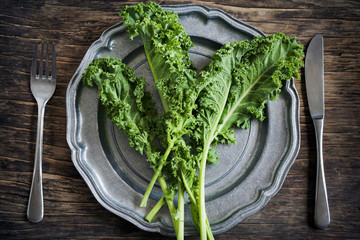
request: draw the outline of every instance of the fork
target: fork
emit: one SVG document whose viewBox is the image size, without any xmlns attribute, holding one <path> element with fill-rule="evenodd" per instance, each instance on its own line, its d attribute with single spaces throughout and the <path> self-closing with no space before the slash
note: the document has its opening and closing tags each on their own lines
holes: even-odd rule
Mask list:
<svg viewBox="0 0 360 240">
<path fill-rule="evenodd" d="M 37 133 L 35 154 L 33 175 L 27 210 L 27 216 L 30 222 L 40 222 L 43 218 L 44 213 L 43 198 L 42 175 L 42 156 L 43 134 L 44 116 L 46 103 L 47 103 L 54 93 L 56 86 L 56 77 L 57 73 L 56 64 L 56 55 L 54 43 L 51 44 L 52 54 L 49 50 L 49 43 L 42 42 L 40 49 L 40 57 L 38 60 L 38 43 L 36 43 L 32 63 L 30 78 L 30 87 L 33 95 L 37 102 L 38 108 L 38 112 Z M 50 71 L 50 58 L 52 67 Z M 44 55 L 44 49 L 46 52 Z"/>
</svg>

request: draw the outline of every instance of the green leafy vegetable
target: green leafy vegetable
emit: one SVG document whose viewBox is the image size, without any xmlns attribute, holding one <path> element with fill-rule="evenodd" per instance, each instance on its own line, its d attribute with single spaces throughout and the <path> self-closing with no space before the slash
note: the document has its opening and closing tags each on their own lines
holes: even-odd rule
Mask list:
<svg viewBox="0 0 360 240">
<path fill-rule="evenodd" d="M 98 87 L 100 100 L 105 108 L 107 117 L 127 135 L 130 145 L 142 154 L 146 153 L 150 165 L 154 170 L 154 175 L 145 193 L 140 206 L 145 207 L 156 180 L 160 183 L 164 195 L 145 218 L 150 222 L 161 207 L 166 203 L 170 213 L 178 240 L 184 238 L 185 191 L 188 197 L 194 224 L 199 230 L 201 239 L 214 239 L 205 211 L 205 171 L 207 162 L 217 163 L 218 155 L 213 147 L 217 144 L 234 144 L 236 140 L 233 129 L 237 127 L 247 129 L 250 125 L 250 118 L 256 118 L 261 121 L 265 118 L 264 109 L 268 100 L 275 100 L 281 91 L 282 81 L 294 77 L 299 79 L 298 69 L 302 66 L 303 46 L 291 38 L 281 33 L 272 34 L 266 37 L 256 37 L 251 41 L 244 41 L 228 43 L 215 52 L 209 64 L 197 75 L 194 65 L 188 54 L 189 49 L 194 46 L 182 25 L 178 23 L 177 13 L 163 10 L 157 3 L 149 2 L 132 6 L 126 6 L 119 12 L 131 38 L 140 36 L 144 45 L 144 49 L 154 80 L 154 85 L 158 91 L 162 102 L 163 112 L 158 114 L 155 109 L 150 94 L 144 90 L 145 79 L 136 77 L 133 70 L 116 58 L 103 58 L 94 60 L 83 73 L 83 84 Z M 177 195 L 177 206 L 173 203 Z M 186 138 L 190 139 L 190 144 L 187 143 Z"/>
<path fill-rule="evenodd" d="M 218 142 L 225 143 L 235 143 L 235 137 L 232 127 L 240 127 L 245 129 L 249 127 L 249 118 L 254 117 L 261 121 L 265 118 L 264 111 L 265 105 L 269 99 L 273 100 L 277 97 L 281 90 L 283 80 L 291 79 L 293 77 L 300 78 L 298 70 L 303 64 L 301 58 L 303 55 L 303 46 L 296 43 L 295 39 L 290 38 L 281 33 L 277 33 L 266 37 L 256 37 L 250 42 L 246 41 L 229 43 L 224 45 L 221 49 L 216 52 L 208 66 L 200 74 L 200 78 L 210 79 L 211 84 L 203 90 L 199 98 L 199 108 L 197 112 L 198 126 L 193 136 L 197 144 L 197 150 L 201 155 L 199 175 L 200 188 L 199 193 L 198 200 L 201 236 L 205 236 L 206 232 L 205 211 L 205 191 L 204 186 L 207 157 L 212 145 Z"/>
<path fill-rule="evenodd" d="M 178 197 L 178 214 L 179 220 L 173 220 L 179 227 L 178 236 L 183 234 L 184 202 L 184 190 L 190 191 L 193 187 L 197 167 L 196 158 L 190 157 L 190 148 L 185 146 L 183 136 L 191 133 L 196 121 L 193 112 L 196 106 L 196 100 L 200 91 L 206 84 L 206 82 L 201 82 L 197 75 L 192 62 L 188 54 L 188 50 L 194 45 L 190 38 L 185 32 L 184 27 L 178 23 L 178 15 L 170 11 L 163 11 L 160 6 L 152 2 L 146 4 L 140 4 L 133 6 L 126 6 L 120 11 L 119 15 L 124 16 L 123 21 L 126 26 L 131 38 L 140 35 L 143 42 L 146 55 L 154 80 L 154 84 L 158 90 L 163 105 L 164 113 L 160 118 L 157 130 L 157 136 L 165 150 L 163 155 L 159 160 L 155 169 L 155 173 L 144 195 L 141 206 L 146 206 L 147 200 L 156 181 L 159 177 L 163 181 L 161 173 L 166 172 L 167 180 L 174 192 L 177 187 Z M 184 186 L 183 179 L 187 181 Z M 212 233 L 208 235 L 212 237 Z"/>
<path fill-rule="evenodd" d="M 154 134 L 153 125 L 156 120 L 157 114 L 152 100 L 150 94 L 144 91 L 145 83 L 145 78 L 138 78 L 134 76 L 134 71 L 118 59 L 114 58 L 103 58 L 96 59 L 88 66 L 83 74 L 83 83 L 90 86 L 97 86 L 99 93 L 99 99 L 105 108 L 107 116 L 113 123 L 127 134 L 130 145 L 141 153 L 146 152 L 152 152 L 152 142 L 154 138 Z"/>
<path fill-rule="evenodd" d="M 140 35 L 144 44 L 144 48 L 155 82 L 155 84 L 158 89 L 163 105 L 165 111 L 171 111 L 183 113 L 192 111 L 196 97 L 195 91 L 192 87 L 198 80 L 194 69 L 192 60 L 188 57 L 188 50 L 195 45 L 186 33 L 184 27 L 178 23 L 178 16 L 175 12 L 167 11 L 163 11 L 159 5 L 149 1 L 147 4 L 141 4 L 133 6 L 125 6 L 118 15 L 123 16 L 123 23 L 128 27 L 127 31 L 129 32 L 131 38 Z"/>
</svg>

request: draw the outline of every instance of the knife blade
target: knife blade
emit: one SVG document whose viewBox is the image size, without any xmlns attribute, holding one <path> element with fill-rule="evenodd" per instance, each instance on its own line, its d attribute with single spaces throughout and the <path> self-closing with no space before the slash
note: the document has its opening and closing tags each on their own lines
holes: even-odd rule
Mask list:
<svg viewBox="0 0 360 240">
<path fill-rule="evenodd" d="M 310 114 L 313 120 L 315 131 L 317 155 L 317 167 L 316 182 L 315 199 L 314 222 L 318 228 L 326 228 L 330 223 L 330 213 L 329 209 L 326 185 L 324 170 L 322 145 L 323 143 L 323 129 L 325 113 L 324 94 L 324 61 L 323 38 L 320 34 L 316 34 L 312 39 L 308 47 L 305 59 L 305 79 L 307 96 Z"/>
</svg>

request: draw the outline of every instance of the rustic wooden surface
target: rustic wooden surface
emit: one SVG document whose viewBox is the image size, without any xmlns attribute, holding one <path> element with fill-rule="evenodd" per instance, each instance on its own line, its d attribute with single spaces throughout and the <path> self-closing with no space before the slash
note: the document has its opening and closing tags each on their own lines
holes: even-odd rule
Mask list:
<svg viewBox="0 0 360 240">
<path fill-rule="evenodd" d="M 96 200 L 72 163 L 66 139 L 66 112 L 65 103 L 67 86 L 89 46 L 97 39 L 106 28 L 120 21 L 117 13 L 124 4 L 134 4 L 140 1 L 19 1 L 3 0 L 0 4 L 0 110 L 0 239 L 168 239 L 159 234 L 142 231 L 130 223 L 105 210 Z M 306 99 L 304 81 L 296 82 L 301 102 L 301 150 L 282 188 L 264 209 L 223 234 L 217 235 L 218 239 L 360 239 L 360 156 L 359 152 L 360 134 L 360 70 L 360 3 L 356 1 L 329 0 L 257 1 L 215 0 L 211 1 L 156 1 L 162 4 L 201 3 L 207 6 L 221 9 L 241 20 L 258 28 L 267 34 L 281 31 L 296 38 L 306 47 L 313 36 L 318 33 L 324 35 L 325 53 L 325 81 L 326 117 L 324 131 L 324 147 L 325 169 L 331 212 L 331 226 L 324 230 L 315 229 L 313 222 L 315 179 L 315 137 Z M 34 42 L 47 40 L 56 42 L 58 60 L 58 82 L 56 92 L 48 104 L 45 115 L 43 169 L 45 216 L 41 223 L 35 224 L 26 221 L 26 210 L 32 175 L 36 133 L 37 107 L 29 87 L 29 74 Z"/>
</svg>

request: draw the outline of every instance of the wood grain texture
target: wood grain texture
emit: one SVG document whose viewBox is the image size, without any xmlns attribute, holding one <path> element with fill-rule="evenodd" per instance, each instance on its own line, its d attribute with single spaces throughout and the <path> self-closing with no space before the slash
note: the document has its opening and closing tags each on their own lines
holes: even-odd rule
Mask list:
<svg viewBox="0 0 360 240">
<path fill-rule="evenodd" d="M 141 1 L 19 1 L 3 0 L 0 4 L 0 125 L 0 239 L 169 239 L 159 234 L 145 232 L 101 207 L 92 194 L 72 163 L 66 139 L 66 89 L 71 78 L 91 43 L 97 39 L 105 29 L 119 22 L 118 12 L 124 4 L 135 4 Z M 297 37 L 298 41 L 307 46 L 311 38 L 318 33 L 324 35 L 325 59 L 325 93 L 326 109 L 324 133 L 324 148 L 325 168 L 332 222 L 329 228 L 322 230 L 316 229 L 313 224 L 316 158 L 314 131 L 307 104 L 304 81 L 295 82 L 300 98 L 301 148 L 298 156 L 279 192 L 264 209 L 222 234 L 216 235 L 217 239 L 360 239 L 360 157 L 358 145 L 360 141 L 360 2 L 355 0 L 281 0 L 257 1 L 215 0 L 211 1 L 155 1 L 161 4 L 199 3 L 211 7 L 220 9 L 268 34 L 278 32 Z M 45 217 L 41 223 L 35 224 L 26 221 L 26 210 L 32 174 L 36 134 L 37 107 L 29 87 L 29 75 L 34 43 L 43 40 L 55 41 L 57 50 L 58 80 L 56 92 L 47 105 L 45 116 L 43 166 Z M 301 77 L 305 76 L 302 68 Z"/>
</svg>

